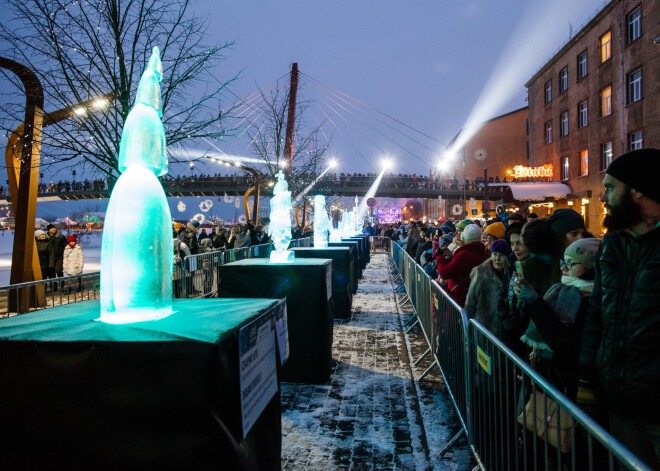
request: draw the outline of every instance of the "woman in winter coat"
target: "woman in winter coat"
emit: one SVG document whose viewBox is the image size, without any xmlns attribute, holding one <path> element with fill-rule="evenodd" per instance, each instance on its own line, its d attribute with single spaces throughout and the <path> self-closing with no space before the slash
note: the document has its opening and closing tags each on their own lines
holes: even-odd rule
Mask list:
<svg viewBox="0 0 660 471">
<path fill-rule="evenodd" d="M 77 243 L 77 239 L 75 235 L 68 236 L 68 244 L 64 250 L 63 259 L 63 270 L 66 275 L 75 275 L 82 274 L 84 265 L 84 259 L 82 247 Z"/>
<path fill-rule="evenodd" d="M 465 305 L 465 309 L 468 319 L 474 318 L 498 338 L 502 338 L 502 331 L 497 307 L 503 284 L 503 276 L 507 263 L 508 256 L 512 253 L 509 245 L 503 238 L 493 242 L 490 247 L 491 256 L 483 263 L 471 270 L 470 277 L 470 284 Z"/>
<path fill-rule="evenodd" d="M 37 248 L 38 256 L 40 264 L 43 279 L 54 277 L 54 270 L 51 276 L 51 270 L 49 269 L 50 249 L 51 244 L 46 235 L 45 231 L 41 230 L 37 230 L 35 233 L 35 241 Z"/>
<path fill-rule="evenodd" d="M 461 234 L 463 244 L 452 255 L 447 247 L 436 258 L 436 267 L 439 277 L 437 281 L 441 285 L 446 279 L 448 282 L 448 293 L 460 306 L 464 307 L 470 283 L 470 273 L 472 269 L 485 261 L 488 257 L 485 246 L 481 241 L 482 234 L 480 228 L 474 224 L 467 225 Z"/>
</svg>

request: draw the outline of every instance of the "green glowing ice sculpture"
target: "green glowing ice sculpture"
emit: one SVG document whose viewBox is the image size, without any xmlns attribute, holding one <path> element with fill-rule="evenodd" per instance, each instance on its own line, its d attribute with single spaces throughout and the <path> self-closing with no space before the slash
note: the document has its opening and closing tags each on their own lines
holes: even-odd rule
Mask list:
<svg viewBox="0 0 660 471">
<path fill-rule="evenodd" d="M 315 195 L 314 200 L 314 247 L 319 248 L 325 248 L 328 244 L 328 232 L 332 230 L 332 226 L 329 219 L 326 209 L 325 196 L 321 195 Z"/>
<path fill-rule="evenodd" d="M 101 255 L 101 318 L 103 322 L 118 324 L 160 319 L 172 314 L 172 279 L 173 263 L 171 215 L 167 199 L 157 176 L 166 174 L 168 168 L 165 133 L 161 120 L 162 114 L 160 84 L 162 77 L 162 66 L 158 48 L 154 47 L 148 66 L 141 77 L 134 106 L 129 113 L 123 128 L 118 164 L 121 174 L 112 191 L 105 219 Z"/>
<path fill-rule="evenodd" d="M 294 261 L 295 256 L 294 252 L 287 249 L 292 238 L 291 231 L 291 212 L 292 208 L 291 193 L 288 189 L 288 185 L 281 170 L 277 174 L 278 180 L 274 187 L 273 196 L 270 202 L 270 220 L 268 232 L 272 239 L 276 250 L 270 253 L 270 263 L 290 263 Z"/>
</svg>

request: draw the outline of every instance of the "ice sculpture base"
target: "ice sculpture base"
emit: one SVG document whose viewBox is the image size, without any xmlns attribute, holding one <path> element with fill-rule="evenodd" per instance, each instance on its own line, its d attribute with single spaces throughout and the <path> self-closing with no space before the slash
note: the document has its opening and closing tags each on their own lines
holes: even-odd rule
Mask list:
<svg viewBox="0 0 660 471">
<path fill-rule="evenodd" d="M 139 308 L 126 308 L 112 312 L 102 312 L 101 316 L 98 320 L 105 323 L 112 324 L 125 324 L 163 319 L 171 315 L 173 312 L 172 308 L 157 309 Z"/>
<path fill-rule="evenodd" d="M 280 252 L 276 251 L 271 252 L 269 262 L 272 263 L 293 263 L 295 260 L 295 253 L 289 250 L 285 250 Z"/>
</svg>

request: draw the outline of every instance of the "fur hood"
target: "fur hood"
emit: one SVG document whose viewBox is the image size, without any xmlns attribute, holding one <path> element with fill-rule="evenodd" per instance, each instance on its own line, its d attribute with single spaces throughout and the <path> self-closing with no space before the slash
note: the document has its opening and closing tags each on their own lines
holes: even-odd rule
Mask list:
<svg viewBox="0 0 660 471">
<path fill-rule="evenodd" d="M 492 266 L 491 260 L 489 259 L 481 264 L 473 268 L 470 274 L 470 284 L 465 305 L 465 309 L 468 319 L 474 318 L 487 329 L 499 338 L 501 338 L 501 328 L 497 308 L 498 304 L 498 300 L 503 283 L 501 275 L 498 275 Z"/>
</svg>

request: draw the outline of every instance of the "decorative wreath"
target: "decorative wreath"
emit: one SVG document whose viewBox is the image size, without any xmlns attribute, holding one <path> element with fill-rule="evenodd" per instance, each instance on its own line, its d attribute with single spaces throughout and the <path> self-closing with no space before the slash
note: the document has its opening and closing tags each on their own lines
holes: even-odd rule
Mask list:
<svg viewBox="0 0 660 471">
<path fill-rule="evenodd" d="M 184 212 L 186 209 L 186 204 L 182 201 L 180 200 L 178 203 L 177 208 L 179 212 Z"/>
<path fill-rule="evenodd" d="M 462 214 L 463 213 L 463 209 L 460 204 L 455 204 L 452 208 L 452 214 L 457 216 Z"/>
<path fill-rule="evenodd" d="M 191 219 L 196 220 L 200 223 L 200 224 L 204 222 L 206 219 L 204 215 L 202 214 L 197 214 Z"/>
<path fill-rule="evenodd" d="M 208 212 L 212 207 L 213 206 L 213 202 L 209 199 L 202 201 L 199 205 L 200 210 L 203 212 Z"/>
</svg>

